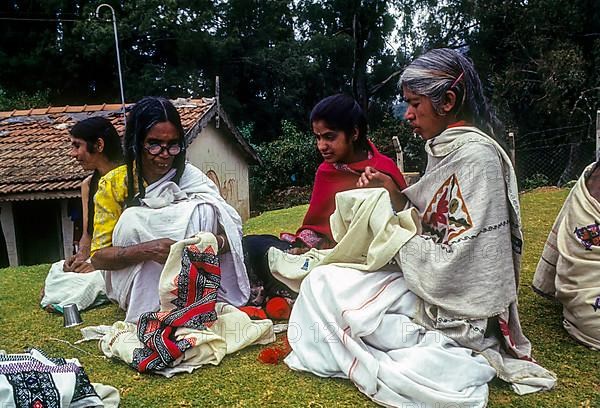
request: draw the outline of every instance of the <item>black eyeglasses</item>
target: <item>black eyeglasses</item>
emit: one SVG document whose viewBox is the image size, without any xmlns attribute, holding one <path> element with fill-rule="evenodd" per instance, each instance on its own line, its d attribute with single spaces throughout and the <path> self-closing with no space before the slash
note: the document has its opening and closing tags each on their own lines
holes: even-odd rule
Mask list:
<svg viewBox="0 0 600 408">
<path fill-rule="evenodd" d="M 163 145 L 161 144 L 152 143 L 150 144 L 144 144 L 144 148 L 150 155 L 157 156 L 161 154 L 165 149 L 170 156 L 175 156 L 179 154 L 182 150 L 182 146 L 178 144 Z"/>
</svg>

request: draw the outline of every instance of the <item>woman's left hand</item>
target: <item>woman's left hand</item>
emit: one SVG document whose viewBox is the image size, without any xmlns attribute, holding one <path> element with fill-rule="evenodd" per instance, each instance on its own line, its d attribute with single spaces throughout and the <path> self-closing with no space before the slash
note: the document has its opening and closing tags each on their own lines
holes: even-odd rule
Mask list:
<svg viewBox="0 0 600 408">
<path fill-rule="evenodd" d="M 379 171 L 373 167 L 367 166 L 357 182 L 357 187 L 362 188 L 370 188 L 381 187 L 386 189 L 389 193 L 393 208 L 398 211 L 404 208 L 406 204 L 406 198 L 392 178 L 388 175 Z"/>
<path fill-rule="evenodd" d="M 390 176 L 387 175 L 368 165 L 360 176 L 357 182 L 357 187 L 362 188 L 370 188 L 381 187 L 389 189 L 390 181 L 393 185 L 394 183 Z"/>
</svg>

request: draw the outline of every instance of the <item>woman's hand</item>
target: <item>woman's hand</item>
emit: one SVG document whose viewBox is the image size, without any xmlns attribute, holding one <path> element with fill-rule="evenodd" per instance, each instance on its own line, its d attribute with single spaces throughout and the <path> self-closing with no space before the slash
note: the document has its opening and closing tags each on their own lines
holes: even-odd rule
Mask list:
<svg viewBox="0 0 600 408">
<path fill-rule="evenodd" d="M 89 257 L 89 251 L 87 255 L 80 251 L 76 254 L 66 259 L 63 265 L 63 271 L 68 272 L 85 273 L 90 272 L 95 270 L 91 264 L 87 260 Z"/>
<path fill-rule="evenodd" d="M 294 247 L 289 249 L 286 252 L 293 255 L 301 255 L 309 251 L 311 249 L 307 247 Z"/>
<path fill-rule="evenodd" d="M 357 187 L 362 188 L 370 188 L 381 187 L 385 188 L 389 190 L 388 186 L 391 184 L 395 184 L 391 177 L 385 174 L 370 166 L 367 166 L 364 172 L 360 176 L 357 182 Z"/>
<path fill-rule="evenodd" d="M 167 238 L 161 238 L 144 243 L 143 245 L 148 245 L 144 252 L 149 255 L 149 259 L 158 263 L 163 264 L 165 263 L 168 257 L 170 251 L 171 245 L 177 241 Z"/>
<path fill-rule="evenodd" d="M 362 188 L 370 188 L 381 187 L 386 189 L 390 196 L 394 210 L 399 211 L 405 207 L 406 203 L 406 198 L 392 178 L 388 175 L 379 171 L 371 166 L 367 166 L 357 182 L 357 187 Z"/>
</svg>

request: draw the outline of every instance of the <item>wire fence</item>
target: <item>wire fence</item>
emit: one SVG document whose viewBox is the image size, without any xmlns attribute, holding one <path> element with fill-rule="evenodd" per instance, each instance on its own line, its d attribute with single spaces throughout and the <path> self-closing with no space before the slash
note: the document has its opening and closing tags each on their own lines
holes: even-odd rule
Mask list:
<svg viewBox="0 0 600 408">
<path fill-rule="evenodd" d="M 595 160 L 595 141 L 588 140 L 581 142 L 539 147 L 517 148 L 515 152 L 516 163 L 515 167 L 520 189 L 526 189 L 538 187 L 546 185 L 563 185 L 571 180 L 577 179 L 585 167 Z"/>
<path fill-rule="evenodd" d="M 520 189 L 526 189 L 544 186 L 562 186 L 570 181 L 578 178 L 585 167 L 595 160 L 595 140 L 591 136 L 594 131 L 589 124 L 580 124 L 582 125 L 567 126 L 530 132 L 519 136 L 514 153 L 515 159 L 515 167 Z"/>
</svg>

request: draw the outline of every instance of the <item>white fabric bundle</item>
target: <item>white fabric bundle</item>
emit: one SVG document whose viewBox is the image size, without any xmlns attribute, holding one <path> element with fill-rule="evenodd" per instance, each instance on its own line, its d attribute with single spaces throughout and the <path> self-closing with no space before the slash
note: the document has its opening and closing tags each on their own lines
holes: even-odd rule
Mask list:
<svg viewBox="0 0 600 408">
<path fill-rule="evenodd" d="M 66 272 L 63 270 L 64 260 L 53 263 L 45 280 L 44 289 L 44 295 L 40 303 L 42 308 L 52 305 L 56 309 L 60 310 L 66 305 L 72 303 L 76 304 L 79 310 L 82 310 L 99 305 L 108 301 L 105 292 L 105 284 L 103 276 L 100 271 L 96 271 L 85 273 Z"/>
</svg>

